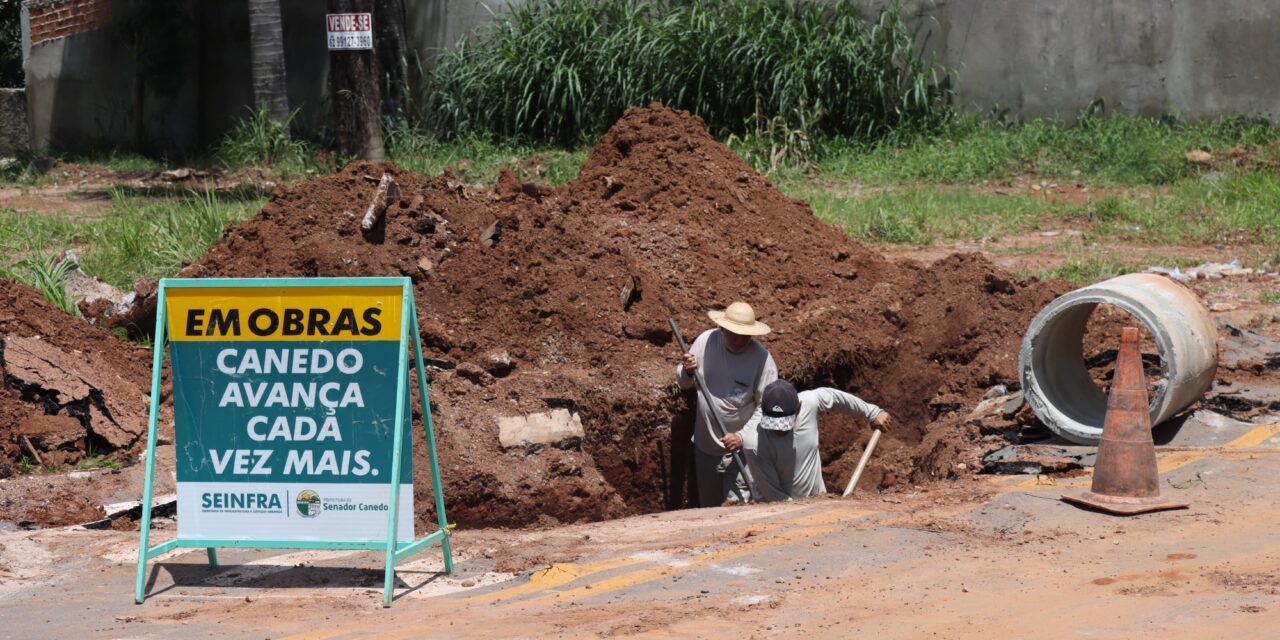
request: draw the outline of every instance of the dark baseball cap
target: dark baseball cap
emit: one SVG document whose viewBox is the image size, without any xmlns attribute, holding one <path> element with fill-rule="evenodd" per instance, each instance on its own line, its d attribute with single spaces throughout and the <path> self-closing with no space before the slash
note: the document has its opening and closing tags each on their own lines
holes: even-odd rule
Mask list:
<svg viewBox="0 0 1280 640">
<path fill-rule="evenodd" d="M 768 417 L 787 417 L 797 414 L 800 408 L 800 403 L 796 389 L 791 383 L 785 380 L 780 379 L 772 382 L 765 387 L 762 400 L 762 413 Z"/>
</svg>

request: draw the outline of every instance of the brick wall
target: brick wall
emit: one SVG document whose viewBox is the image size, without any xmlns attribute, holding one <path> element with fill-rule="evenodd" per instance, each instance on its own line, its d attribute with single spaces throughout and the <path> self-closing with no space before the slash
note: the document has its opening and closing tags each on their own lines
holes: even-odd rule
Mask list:
<svg viewBox="0 0 1280 640">
<path fill-rule="evenodd" d="M 30 0 L 25 4 L 28 10 L 30 23 L 31 44 L 34 45 L 45 41 L 68 36 L 105 26 L 110 17 L 111 7 L 111 0 Z"/>
</svg>

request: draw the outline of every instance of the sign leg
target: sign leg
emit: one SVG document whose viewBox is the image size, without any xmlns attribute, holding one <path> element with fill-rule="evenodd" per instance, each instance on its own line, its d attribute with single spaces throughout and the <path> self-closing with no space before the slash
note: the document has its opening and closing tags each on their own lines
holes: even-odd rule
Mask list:
<svg viewBox="0 0 1280 640">
<path fill-rule="evenodd" d="M 150 394 L 146 460 L 139 542 L 138 562 L 135 589 L 135 602 L 140 604 L 144 601 L 150 530 L 152 514 L 153 484 L 155 465 L 155 452 L 163 355 L 165 349 L 166 295 L 164 283 L 162 281 L 157 294 L 157 310 L 154 336 L 151 389 Z"/>
<path fill-rule="evenodd" d="M 399 495 L 402 469 L 401 461 L 404 442 L 404 420 L 406 416 L 408 393 L 408 335 L 411 323 L 402 322 L 399 348 L 398 363 L 396 406 L 394 417 L 394 431 L 391 469 L 388 525 L 384 582 L 384 607 L 390 607 L 392 603 L 395 572 L 397 541 Z M 416 317 L 412 304 L 412 291 L 406 282 L 403 288 L 401 318 Z"/>
<path fill-rule="evenodd" d="M 216 549 L 213 547 L 208 547 L 207 550 L 208 561 L 210 566 L 215 568 L 219 566 L 219 564 Z"/>
<path fill-rule="evenodd" d="M 135 604 L 141 604 L 144 602 L 145 594 L 146 570 L 147 562 L 144 549 L 143 555 L 141 555 L 138 562 L 135 589 Z"/>
<path fill-rule="evenodd" d="M 438 527 L 443 532 L 442 547 L 444 570 L 446 574 L 451 574 L 453 569 L 451 531 L 448 524 L 443 497 L 443 490 L 427 387 L 416 307 L 411 314 L 415 364 L 427 446 Z"/>
</svg>

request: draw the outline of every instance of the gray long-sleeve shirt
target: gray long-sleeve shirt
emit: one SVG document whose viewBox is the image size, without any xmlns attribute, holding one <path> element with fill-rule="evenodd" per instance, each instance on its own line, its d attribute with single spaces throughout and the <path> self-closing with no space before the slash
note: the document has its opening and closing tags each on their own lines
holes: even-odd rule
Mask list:
<svg viewBox="0 0 1280 640">
<path fill-rule="evenodd" d="M 746 451 L 748 463 L 763 501 L 773 501 L 811 496 L 826 492 L 822 471 L 818 433 L 820 412 L 833 411 L 871 420 L 876 419 L 883 411 L 877 406 L 866 402 L 851 394 L 831 388 L 818 388 L 799 393 L 800 407 L 791 432 L 771 432 L 758 428 L 758 415 L 742 429 L 743 447 Z"/>
<path fill-rule="evenodd" d="M 728 350 L 722 329 L 712 329 L 701 333 L 690 347 L 690 352 L 696 356 L 709 391 L 729 433 L 740 431 L 752 418 L 760 415 L 759 406 L 765 386 L 777 379 L 777 368 L 767 349 L 761 344 L 753 340 L 738 353 Z M 721 455 L 727 452 L 714 430 L 713 419 L 703 394 L 699 393 L 693 442 L 702 452 L 713 455 Z M 694 376 L 677 365 L 677 380 L 680 387 L 686 389 L 694 385 Z"/>
</svg>

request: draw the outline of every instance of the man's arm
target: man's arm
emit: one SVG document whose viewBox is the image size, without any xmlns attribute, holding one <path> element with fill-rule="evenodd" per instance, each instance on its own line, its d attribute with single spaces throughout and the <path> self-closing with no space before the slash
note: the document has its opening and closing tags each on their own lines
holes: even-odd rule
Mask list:
<svg viewBox="0 0 1280 640">
<path fill-rule="evenodd" d="M 753 452 L 757 451 L 758 444 L 758 426 L 761 416 L 758 408 L 757 411 L 749 421 L 739 431 L 727 435 L 724 441 L 725 446 L 732 451 L 740 448 L 746 451 Z"/>
<path fill-rule="evenodd" d="M 876 421 L 885 412 L 878 406 L 864 401 L 856 396 L 836 389 L 828 388 L 819 388 L 808 392 L 815 396 L 820 411 L 832 411 Z"/>
</svg>

